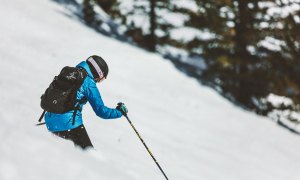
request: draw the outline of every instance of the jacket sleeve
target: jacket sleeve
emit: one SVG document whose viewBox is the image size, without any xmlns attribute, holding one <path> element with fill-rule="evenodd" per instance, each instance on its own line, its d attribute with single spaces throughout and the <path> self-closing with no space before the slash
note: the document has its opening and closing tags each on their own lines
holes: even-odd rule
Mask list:
<svg viewBox="0 0 300 180">
<path fill-rule="evenodd" d="M 119 118 L 123 115 L 122 114 L 119 110 L 106 107 L 103 102 L 99 91 L 95 83 L 89 83 L 89 84 L 86 90 L 86 94 L 87 100 L 88 100 L 97 116 L 98 116 L 104 119 L 112 119 Z"/>
</svg>

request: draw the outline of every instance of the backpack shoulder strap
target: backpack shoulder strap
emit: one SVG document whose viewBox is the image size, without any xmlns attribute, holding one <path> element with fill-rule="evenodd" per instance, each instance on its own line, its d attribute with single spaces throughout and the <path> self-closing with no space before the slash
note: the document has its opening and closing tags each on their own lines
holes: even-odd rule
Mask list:
<svg viewBox="0 0 300 180">
<path fill-rule="evenodd" d="M 86 97 L 81 98 L 83 99 L 77 100 L 77 105 L 75 107 L 73 114 L 72 125 L 76 124 L 75 123 L 76 114 L 79 109 L 81 104 L 85 102 L 87 99 Z"/>
</svg>

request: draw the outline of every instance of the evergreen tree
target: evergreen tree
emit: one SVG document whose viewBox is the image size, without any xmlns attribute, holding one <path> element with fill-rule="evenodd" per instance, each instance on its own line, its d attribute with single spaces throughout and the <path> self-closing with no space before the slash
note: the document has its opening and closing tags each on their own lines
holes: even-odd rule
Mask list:
<svg viewBox="0 0 300 180">
<path fill-rule="evenodd" d="M 133 6 L 129 7 L 128 5 L 128 1 L 120 0 L 112 6 L 111 14 L 113 14 L 114 19 L 118 20 L 126 26 L 125 34 L 131 37 L 134 42 L 143 47 L 151 51 L 156 51 L 156 45 L 162 43 L 166 39 L 168 23 L 162 18 L 164 18 L 161 12 L 167 9 L 168 4 L 169 0 L 130 0 Z"/>
<path fill-rule="evenodd" d="M 94 4 L 93 0 L 84 0 L 83 3 L 83 10 L 82 8 L 83 14 L 83 18 L 86 24 L 90 26 L 95 26 L 95 15 L 96 15 L 94 10 L 93 7 Z"/>
</svg>

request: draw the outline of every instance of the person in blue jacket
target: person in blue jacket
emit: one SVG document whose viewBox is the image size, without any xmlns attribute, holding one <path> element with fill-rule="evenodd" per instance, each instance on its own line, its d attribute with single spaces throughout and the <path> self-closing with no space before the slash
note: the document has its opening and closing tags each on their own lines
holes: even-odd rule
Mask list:
<svg viewBox="0 0 300 180">
<path fill-rule="evenodd" d="M 83 149 L 89 148 L 93 148 L 91 141 L 83 124 L 82 115 L 82 106 L 89 102 L 97 116 L 98 116 L 104 119 L 114 119 L 119 118 L 123 115 L 127 113 L 127 107 L 122 103 L 118 103 L 117 108 L 110 108 L 106 107 L 102 100 L 101 96 L 96 84 L 102 82 L 107 78 L 108 72 L 108 67 L 106 62 L 99 56 L 93 55 L 86 60 L 77 65 L 78 68 L 82 68 L 86 71 L 87 75 L 77 93 L 77 100 L 85 99 L 85 101 L 81 103 L 79 109 L 76 113 L 74 125 L 72 122 L 74 115 L 74 110 L 62 114 L 58 114 L 47 112 L 45 115 L 45 122 L 48 130 L 59 137 L 73 141 L 75 145 L 80 147 Z"/>
</svg>

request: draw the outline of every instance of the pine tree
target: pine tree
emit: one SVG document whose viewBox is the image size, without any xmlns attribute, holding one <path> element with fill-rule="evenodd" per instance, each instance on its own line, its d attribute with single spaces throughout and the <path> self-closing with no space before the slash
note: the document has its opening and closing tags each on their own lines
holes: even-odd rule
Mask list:
<svg viewBox="0 0 300 180">
<path fill-rule="evenodd" d="M 163 17 L 159 14 L 161 10 L 166 10 L 169 0 L 132 0 L 133 4 L 133 7 L 129 8 L 126 6 L 126 10 L 122 10 L 123 3 L 126 5 L 126 1 L 120 0 L 118 5 L 119 7 L 113 9 L 112 13 L 114 18 L 121 21 L 121 23 L 127 26 L 125 33 L 132 38 L 133 42 L 134 42 L 150 51 L 156 51 L 156 46 L 165 40 L 165 36 L 158 36 L 157 31 L 164 32 L 163 34 L 167 34 L 166 30 L 167 24 L 163 19 Z M 160 19 L 160 22 L 157 20 Z"/>
<path fill-rule="evenodd" d="M 82 8 L 83 14 L 83 18 L 86 24 L 90 26 L 94 26 L 95 24 L 95 14 L 96 16 L 95 12 L 93 8 L 93 2 L 94 4 L 93 0 L 84 0 L 83 3 L 83 10 Z"/>
<path fill-rule="evenodd" d="M 204 73 L 204 77 L 209 81 L 214 82 L 220 82 L 217 84 L 232 100 L 245 105 L 251 108 L 255 107 L 251 99 L 252 96 L 257 97 L 262 97 L 266 95 L 267 87 L 265 76 L 259 79 L 253 79 L 253 77 L 258 77 L 267 72 L 263 69 L 257 68 L 260 63 L 263 64 L 263 61 L 260 62 L 260 58 L 256 56 L 249 51 L 248 47 L 256 47 L 258 43 L 263 36 L 260 32 L 258 24 L 263 20 L 259 18 L 258 13 L 261 13 L 258 7 L 257 1 L 253 0 L 221 0 L 219 1 L 210 1 L 210 3 L 201 1 L 197 1 L 198 5 L 203 8 L 202 14 L 196 15 L 201 20 L 201 24 L 198 23 L 199 28 L 203 29 L 203 27 L 216 34 L 215 38 L 205 42 L 201 42 L 204 49 L 204 54 L 208 61 L 209 66 L 207 71 Z M 257 90 L 258 85 L 261 90 Z"/>
</svg>

